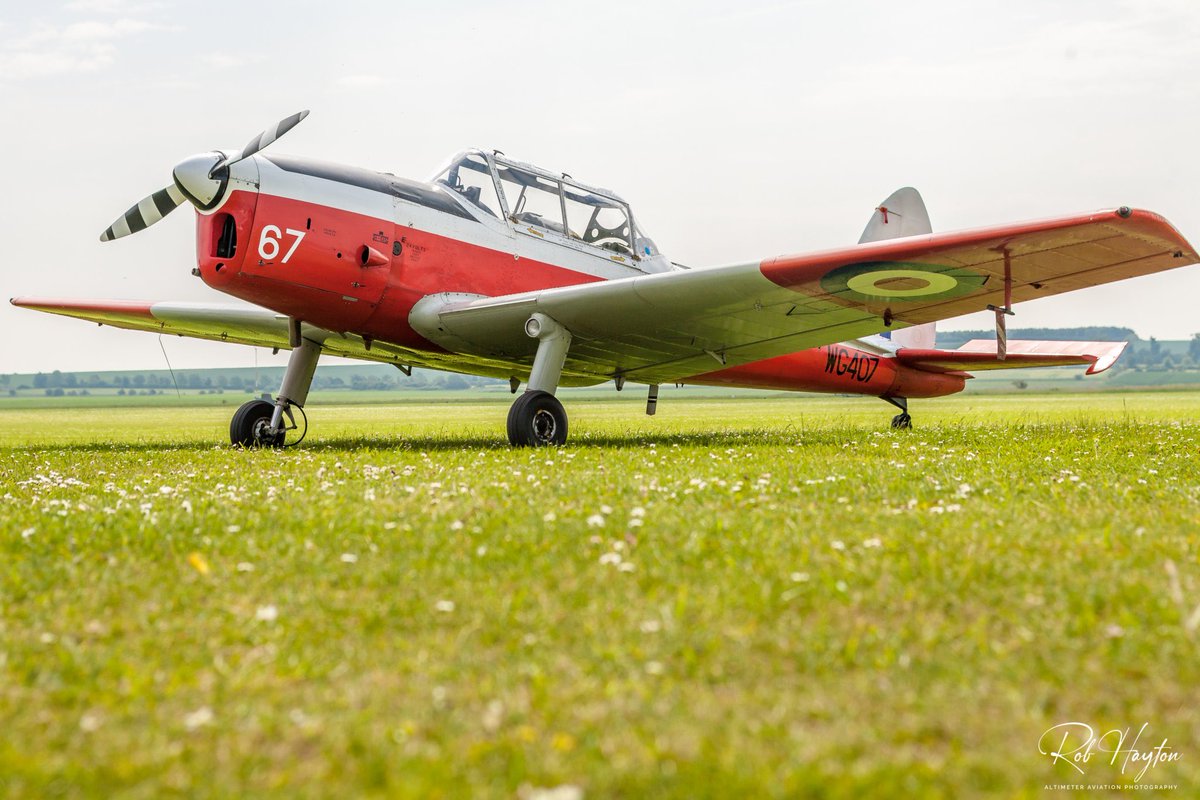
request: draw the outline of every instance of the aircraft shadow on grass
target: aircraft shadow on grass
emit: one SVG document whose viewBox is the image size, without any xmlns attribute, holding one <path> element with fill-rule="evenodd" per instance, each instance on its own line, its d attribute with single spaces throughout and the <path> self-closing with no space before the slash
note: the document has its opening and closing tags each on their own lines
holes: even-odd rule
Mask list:
<svg viewBox="0 0 1200 800">
<path fill-rule="evenodd" d="M 640 448 L 652 446 L 659 448 L 674 446 L 720 448 L 755 446 L 776 447 L 839 444 L 874 433 L 860 429 L 825 428 L 819 431 L 809 431 L 788 424 L 782 428 L 717 432 L 680 432 L 656 434 L 584 434 L 576 437 L 565 450 Z M 484 450 L 491 451 L 510 451 L 509 447 L 490 436 L 383 436 L 366 437 L 333 437 L 303 442 L 297 449 L 302 452 L 414 451 L 441 452 Z M 215 449 L 207 442 L 165 442 L 146 443 L 89 442 L 60 445 L 39 445 L 21 449 L 33 453 L 163 453 L 175 451 L 205 452 Z"/>
<path fill-rule="evenodd" d="M 1064 419 L 983 419 L 967 414 L 945 418 L 919 429 L 877 429 L 846 423 L 810 428 L 802 424 L 791 423 L 779 427 L 713 431 L 640 432 L 595 434 L 588 432 L 578 435 L 562 450 L 665 448 L 679 447 L 721 449 L 737 447 L 841 447 L 849 443 L 863 443 L 881 436 L 891 440 L 915 442 L 914 436 L 941 441 L 963 434 L 989 430 L 1004 436 L 1056 433 L 1078 437 L 1100 435 L 1114 427 L 1154 427 L 1154 422 L 1126 414 L 1098 420 L 1081 414 Z M 508 447 L 493 437 L 485 435 L 427 435 L 415 436 L 376 434 L 369 436 L 334 436 L 302 441 L 295 449 L 300 452 L 319 453 L 371 451 L 453 452 L 458 451 L 508 451 Z M 215 448 L 206 441 L 127 443 L 99 441 L 82 443 L 36 445 L 20 448 L 24 453 L 162 453 L 174 451 L 205 452 Z M 243 451 L 250 455 L 261 448 L 250 448 Z M 522 449 L 515 453 L 534 451 Z"/>
</svg>

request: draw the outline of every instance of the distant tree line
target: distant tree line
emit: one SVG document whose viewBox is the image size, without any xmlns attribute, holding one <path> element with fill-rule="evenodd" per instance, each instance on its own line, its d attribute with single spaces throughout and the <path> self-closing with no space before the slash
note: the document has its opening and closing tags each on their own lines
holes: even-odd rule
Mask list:
<svg viewBox="0 0 1200 800">
<path fill-rule="evenodd" d="M 1147 371 L 1200 370 L 1200 333 L 1188 341 L 1162 342 L 1153 337 L 1143 340 L 1128 328 L 1108 326 L 1058 329 L 1046 328 L 1011 329 L 1009 339 L 1039 339 L 1081 341 L 1128 341 L 1129 345 L 1113 369 Z M 464 390 L 503 382 L 496 379 L 429 370 L 415 369 L 410 377 L 390 368 L 379 365 L 365 365 L 360 372 L 347 367 L 333 367 L 328 370 L 318 369 L 312 385 L 314 390 L 384 391 L 429 390 Z M 0 375 L 0 387 L 12 396 L 19 390 L 42 390 L 47 396 L 85 395 L 96 389 L 117 390 L 117 394 L 159 394 L 176 388 L 170 374 L 161 371 L 133 372 L 118 374 L 79 373 L 57 371 L 33 374 L 30 385 L 9 374 Z M 257 371 L 246 368 L 228 370 L 193 370 L 177 372 L 175 376 L 179 389 L 207 393 L 274 391 L 278 386 L 283 370 L 274 368 Z M 938 332 L 938 348 L 954 349 L 972 339 L 992 339 L 995 335 L 994 330 Z"/>
<path fill-rule="evenodd" d="M 1133 330 L 1124 327 L 1110 326 L 1089 326 L 1073 328 L 1008 328 L 1009 339 L 1033 339 L 1079 341 L 1128 341 L 1132 346 L 1142 341 Z M 937 348 L 954 349 L 973 339 L 994 339 L 995 329 L 965 331 L 938 331 L 936 338 Z"/>
<path fill-rule="evenodd" d="M 29 382 L 17 384 L 13 375 L 0 375 L 0 387 L 6 388 L 10 394 L 29 389 L 42 391 L 48 396 L 86 394 L 95 389 L 117 390 L 118 395 L 155 394 L 176 389 L 208 393 L 272 391 L 277 388 L 282 375 L 281 369 L 271 369 L 257 373 L 248 370 L 210 370 L 177 372 L 173 381 L 170 374 L 157 371 L 141 373 L 109 374 L 64 372 L 57 370 L 33 375 Z M 414 370 L 411 377 L 389 368 L 367 367 L 365 372 L 333 374 L 317 372 L 313 381 L 313 390 L 389 391 L 410 390 L 463 390 L 484 385 L 499 383 L 496 379 L 427 370 Z"/>
<path fill-rule="evenodd" d="M 462 390 L 498 382 L 494 379 L 431 371 L 414 371 L 410 378 L 400 374 L 396 376 L 354 375 L 350 386 L 351 390 L 368 391 L 380 391 L 414 389 L 421 390 Z"/>
<path fill-rule="evenodd" d="M 1114 368 L 1131 369 L 1146 371 L 1190 370 L 1200 368 L 1200 334 L 1195 334 L 1185 349 L 1166 347 L 1154 337 L 1145 342 L 1139 342 L 1135 347 L 1132 342 Z"/>
<path fill-rule="evenodd" d="M 175 388 L 175 383 L 170 376 L 151 372 L 128 375 L 115 375 L 107 376 L 56 371 L 49 373 L 38 373 L 33 376 L 32 385 L 33 389 L 58 388 L 114 388 L 118 389 Z M 231 389 L 254 388 L 254 379 L 220 374 L 216 378 L 196 373 L 180 373 L 175 376 L 180 389 Z"/>
</svg>

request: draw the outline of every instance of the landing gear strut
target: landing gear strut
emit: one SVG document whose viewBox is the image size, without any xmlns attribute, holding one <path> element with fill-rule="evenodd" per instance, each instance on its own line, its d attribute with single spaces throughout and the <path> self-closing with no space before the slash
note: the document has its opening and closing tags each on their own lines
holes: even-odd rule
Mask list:
<svg viewBox="0 0 1200 800">
<path fill-rule="evenodd" d="M 510 443 L 515 446 L 535 446 L 562 445 L 566 442 L 568 427 L 567 416 L 564 408 L 554 395 L 571 340 L 571 334 L 555 321 L 541 313 L 534 313 L 525 324 L 527 336 L 538 339 L 538 346 L 526 391 L 513 403 L 508 415 L 507 430 Z"/>
<path fill-rule="evenodd" d="M 298 429 L 292 411 L 293 406 L 299 410 L 304 419 L 303 405 L 306 401 L 321 350 L 321 345 L 308 339 L 301 339 L 299 345 L 293 348 L 278 396 L 273 403 L 263 399 L 253 400 L 242 405 L 235 414 L 230 424 L 230 440 L 233 445 L 244 447 L 266 447 L 277 448 L 285 446 L 286 432 Z M 305 434 L 307 430 L 307 421 L 305 417 Z M 299 439 L 291 444 L 299 444 Z"/>
<path fill-rule="evenodd" d="M 898 397 L 882 396 L 884 400 L 900 409 L 901 413 L 893 417 L 891 421 L 891 427 L 898 429 L 907 429 L 911 428 L 911 417 L 908 412 L 907 402 L 907 398 Z"/>
</svg>

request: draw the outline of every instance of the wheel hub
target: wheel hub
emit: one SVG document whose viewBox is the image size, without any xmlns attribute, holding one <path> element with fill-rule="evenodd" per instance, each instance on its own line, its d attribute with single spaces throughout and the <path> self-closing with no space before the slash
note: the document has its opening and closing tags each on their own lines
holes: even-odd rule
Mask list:
<svg viewBox="0 0 1200 800">
<path fill-rule="evenodd" d="M 257 420 L 252 427 L 252 431 L 255 441 L 261 444 L 271 442 L 274 438 L 270 432 L 270 418 Z"/>
<path fill-rule="evenodd" d="M 548 443 L 553 441 L 557 428 L 557 423 L 552 413 L 544 409 L 538 409 L 533 416 L 532 424 L 534 436 L 537 440 L 544 443 Z"/>
</svg>

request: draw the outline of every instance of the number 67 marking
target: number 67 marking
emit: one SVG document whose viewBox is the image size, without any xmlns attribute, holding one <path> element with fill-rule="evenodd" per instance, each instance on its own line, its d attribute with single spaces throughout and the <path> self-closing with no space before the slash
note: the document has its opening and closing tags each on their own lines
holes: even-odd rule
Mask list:
<svg viewBox="0 0 1200 800">
<path fill-rule="evenodd" d="M 265 261 L 272 261 L 279 254 L 283 232 L 280 228 L 274 225 L 266 225 L 262 230 L 258 247 L 259 257 Z M 280 263 L 286 264 L 295 252 L 299 244 L 307 232 L 288 228 L 285 233 L 295 238 Z"/>
</svg>

